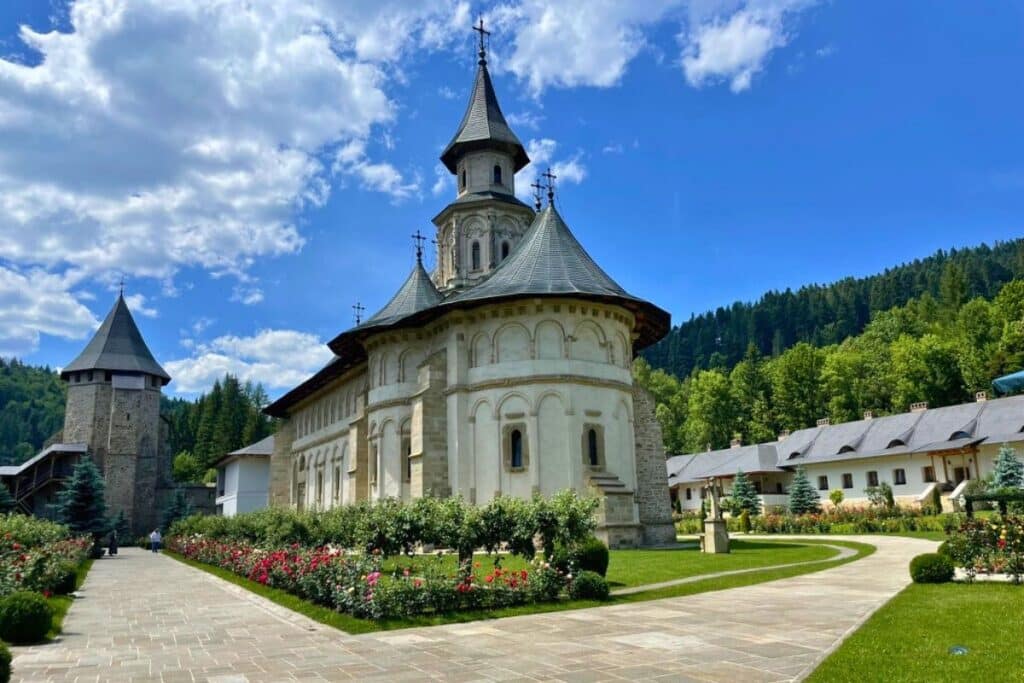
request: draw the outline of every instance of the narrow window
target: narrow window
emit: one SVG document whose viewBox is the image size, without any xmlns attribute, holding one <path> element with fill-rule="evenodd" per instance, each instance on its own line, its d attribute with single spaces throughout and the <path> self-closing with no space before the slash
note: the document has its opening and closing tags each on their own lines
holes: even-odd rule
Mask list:
<svg viewBox="0 0 1024 683">
<path fill-rule="evenodd" d="M 590 429 L 587 436 L 588 442 L 588 453 L 589 463 L 591 467 L 598 467 L 599 463 L 598 442 L 596 429 Z"/>
<path fill-rule="evenodd" d="M 782 482 L 776 482 L 775 489 L 776 493 L 779 494 L 783 494 L 784 490 Z"/>
<path fill-rule="evenodd" d="M 762 495 L 762 482 L 759 480 L 755 480 L 753 483 L 755 491 L 758 495 Z"/>
<path fill-rule="evenodd" d="M 480 269 L 481 258 L 480 245 L 478 241 L 474 241 L 471 246 L 471 267 L 474 271 Z"/>
<path fill-rule="evenodd" d="M 464 190 L 466 186 L 466 172 L 467 171 L 463 170 L 460 175 L 460 190 Z"/>
<path fill-rule="evenodd" d="M 496 164 L 493 168 L 493 183 L 497 185 L 502 185 L 502 171 L 501 166 Z"/>
<path fill-rule="evenodd" d="M 922 470 L 922 478 L 925 483 L 932 483 L 936 481 L 934 467 L 932 466 L 924 466 Z"/>
<path fill-rule="evenodd" d="M 878 472 L 876 471 L 868 471 L 867 474 L 867 478 L 868 486 L 875 487 L 879 485 Z"/>
<path fill-rule="evenodd" d="M 692 500 L 692 489 L 688 486 L 685 491 L 685 494 L 686 500 Z"/>
<path fill-rule="evenodd" d="M 318 506 L 322 504 L 323 492 L 323 473 L 318 471 L 316 479 L 316 502 Z"/>
<path fill-rule="evenodd" d="M 510 246 L 508 242 L 504 241 L 501 246 L 501 259 L 503 260 L 507 258 L 510 250 Z"/>
<path fill-rule="evenodd" d="M 853 489 L 853 477 L 852 473 L 845 473 L 842 475 L 843 485 L 843 489 Z"/>
<path fill-rule="evenodd" d="M 370 484 L 372 485 L 376 484 L 377 478 L 378 460 L 378 447 L 374 445 L 370 448 L 369 468 L 370 466 L 369 476 Z"/>
<path fill-rule="evenodd" d="M 411 455 L 411 439 L 407 436 L 405 439 L 404 449 L 405 467 L 405 481 L 410 483 L 411 479 L 412 466 Z"/>
<path fill-rule="evenodd" d="M 522 433 L 517 429 L 511 432 L 510 437 L 511 459 L 511 468 L 523 468 L 522 437 Z"/>
<path fill-rule="evenodd" d="M 818 489 L 822 491 L 827 491 L 829 488 L 828 477 L 824 475 L 818 477 Z"/>
<path fill-rule="evenodd" d="M 893 472 L 894 485 L 906 485 L 906 479 L 905 470 L 901 468 L 896 468 Z"/>
<path fill-rule="evenodd" d="M 336 502 L 340 500 L 340 490 L 341 472 L 341 468 L 336 466 L 333 472 L 333 477 L 332 488 L 333 498 Z"/>
</svg>

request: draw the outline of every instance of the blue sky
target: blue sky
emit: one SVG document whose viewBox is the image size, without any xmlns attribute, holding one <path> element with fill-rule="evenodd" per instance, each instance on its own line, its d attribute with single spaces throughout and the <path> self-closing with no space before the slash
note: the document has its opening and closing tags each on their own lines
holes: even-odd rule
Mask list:
<svg viewBox="0 0 1024 683">
<path fill-rule="evenodd" d="M 57 367 L 71 361 L 109 307 L 121 275 L 151 349 L 177 379 L 169 389 L 191 395 L 226 370 L 266 383 L 277 395 L 326 359 L 322 343 L 352 323 L 352 304 L 359 300 L 372 312 L 389 298 L 413 264 L 412 231 L 432 231 L 430 220 L 455 194 L 436 159 L 461 118 L 476 63 L 470 22 L 482 11 L 494 29 L 490 61 L 501 105 L 534 158 L 560 173 L 559 205 L 566 220 L 596 260 L 626 288 L 670 310 L 675 320 L 766 291 L 866 274 L 946 248 L 1022 237 L 1024 208 L 1024 6 L 1010 2 L 812 2 L 808 0 L 652 0 L 635 7 L 613 2 L 574 3 L 521 0 L 492 4 L 296 0 L 285 8 L 211 7 L 196 0 L 52 3 L 12 0 L 0 6 L 0 351 Z M 533 167 L 516 179 L 525 188 Z"/>
</svg>

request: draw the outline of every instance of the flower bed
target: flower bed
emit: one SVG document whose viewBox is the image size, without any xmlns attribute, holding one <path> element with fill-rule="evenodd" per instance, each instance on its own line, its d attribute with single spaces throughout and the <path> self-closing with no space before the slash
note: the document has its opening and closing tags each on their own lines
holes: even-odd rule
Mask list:
<svg viewBox="0 0 1024 683">
<path fill-rule="evenodd" d="M 478 572 L 479 564 L 464 563 L 454 574 L 438 556 L 425 556 L 412 567 L 403 567 L 390 573 L 382 571 L 383 552 L 348 552 L 336 547 L 303 548 L 297 544 L 271 549 L 261 549 L 247 543 L 227 542 L 199 537 L 170 536 L 166 548 L 186 558 L 219 567 L 264 585 L 281 589 L 304 599 L 360 618 L 379 619 L 468 610 L 480 610 L 556 600 L 570 586 L 571 574 L 564 574 L 538 556 L 533 559 L 529 569 L 507 571 L 497 567 L 488 573 Z"/>
<path fill-rule="evenodd" d="M 72 538 L 66 527 L 44 520 L 12 514 L 0 517 L 0 597 L 24 590 L 39 592 L 49 597 L 52 593 L 64 593 L 74 589 L 75 571 L 87 558 L 92 542 L 89 538 Z"/>
<path fill-rule="evenodd" d="M 969 581 L 979 574 L 1007 574 L 1015 583 L 1019 583 L 1024 575 L 1024 516 L 1008 515 L 1003 517 L 997 516 L 987 519 L 967 518 L 951 535 L 945 550 L 956 565 L 963 568 Z"/>
</svg>

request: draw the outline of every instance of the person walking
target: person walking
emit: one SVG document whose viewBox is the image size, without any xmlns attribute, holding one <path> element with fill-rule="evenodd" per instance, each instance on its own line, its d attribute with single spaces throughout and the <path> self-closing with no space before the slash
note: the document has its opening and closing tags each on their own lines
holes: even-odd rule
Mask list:
<svg viewBox="0 0 1024 683">
<path fill-rule="evenodd" d="M 111 557 L 118 554 L 118 545 L 117 530 L 112 530 L 110 537 L 108 553 Z"/>
<path fill-rule="evenodd" d="M 159 529 L 155 529 L 150 535 L 151 550 L 153 553 L 157 553 L 160 547 L 162 539 Z"/>
</svg>

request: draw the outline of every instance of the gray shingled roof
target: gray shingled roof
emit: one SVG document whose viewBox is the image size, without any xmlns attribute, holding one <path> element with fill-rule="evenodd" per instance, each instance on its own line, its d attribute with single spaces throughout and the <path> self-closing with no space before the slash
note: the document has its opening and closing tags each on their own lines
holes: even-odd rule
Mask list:
<svg viewBox="0 0 1024 683">
<path fill-rule="evenodd" d="M 415 267 L 398 291 L 386 305 L 370 318 L 355 329 L 366 329 L 389 325 L 417 312 L 433 307 L 442 301 L 443 297 L 438 291 L 423 267 L 421 261 L 417 260 Z"/>
<path fill-rule="evenodd" d="M 480 59 L 474 85 L 465 114 L 456 133 L 442 154 L 440 159 L 451 172 L 455 173 L 458 160 L 463 154 L 480 149 L 500 149 L 512 155 L 514 164 L 514 170 L 518 171 L 529 163 L 529 159 L 523 146 L 506 121 L 502 113 L 484 60 Z"/>
<path fill-rule="evenodd" d="M 61 377 L 66 379 L 69 373 L 73 372 L 93 370 L 118 371 L 140 373 L 159 376 L 165 385 L 172 379 L 157 362 L 148 348 L 128 308 L 123 296 L 119 296 L 113 307 L 91 340 L 78 357 L 62 369 Z"/>
<path fill-rule="evenodd" d="M 227 455 L 235 456 L 248 455 L 272 455 L 274 447 L 274 435 L 270 435 L 258 441 L 231 452 Z"/>
<path fill-rule="evenodd" d="M 798 465 L 855 460 L 896 455 L 953 450 L 981 443 L 1024 442 L 1024 395 L 956 405 L 839 424 L 818 426 L 797 431 L 779 441 L 740 448 L 671 457 L 667 465 L 670 484 L 734 474 L 737 467 L 746 471 L 754 471 L 754 452 L 763 459 L 767 453 L 775 454 L 777 468 L 788 468 Z"/>
</svg>

